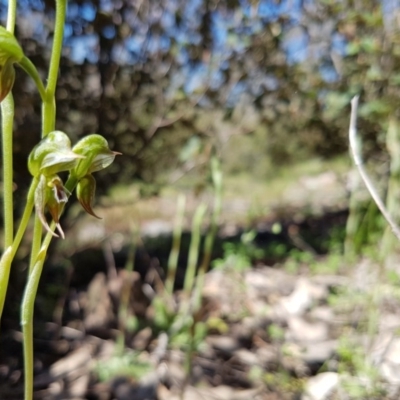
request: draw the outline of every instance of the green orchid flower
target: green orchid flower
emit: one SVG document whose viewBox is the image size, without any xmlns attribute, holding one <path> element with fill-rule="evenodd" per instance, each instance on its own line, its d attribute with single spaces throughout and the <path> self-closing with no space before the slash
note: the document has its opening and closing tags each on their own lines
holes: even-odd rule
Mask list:
<svg viewBox="0 0 400 400">
<path fill-rule="evenodd" d="M 70 172 L 72 178 L 77 181 L 77 197 L 80 203 L 86 212 L 95 217 L 100 219 L 94 212 L 92 208 L 96 187 L 96 182 L 92 174 L 92 173 L 103 169 L 109 166 L 114 160 L 116 155 L 120 155 L 121 153 L 110 150 L 106 139 L 97 134 L 91 134 L 82 139 L 73 147 L 72 151 L 82 157 L 82 159 L 78 160 L 75 167 Z"/>
<path fill-rule="evenodd" d="M 61 131 L 52 131 L 34 147 L 29 156 L 28 161 L 28 168 L 33 177 L 37 177 L 40 175 L 50 176 L 60 172 L 70 170 L 76 165 L 77 161 L 85 157 L 76 153 L 71 150 L 71 142 L 67 135 Z"/>
<path fill-rule="evenodd" d="M 114 160 L 116 155 L 120 155 L 122 153 L 115 152 L 110 150 L 106 139 L 100 135 L 96 134 L 92 134 L 81 139 L 71 150 L 82 158 L 71 172 L 78 181 L 88 174 L 101 170 L 109 166 Z"/>
<path fill-rule="evenodd" d="M 35 192 L 35 211 L 46 230 L 57 237 L 59 236 L 50 229 L 45 216 L 46 207 L 49 212 L 53 220 L 56 224 L 57 229 L 61 237 L 64 238 L 64 233 L 59 223 L 59 219 L 66 203 L 71 193 L 65 188 L 61 179 L 58 175 L 46 176 L 41 174 L 39 183 Z"/>
</svg>

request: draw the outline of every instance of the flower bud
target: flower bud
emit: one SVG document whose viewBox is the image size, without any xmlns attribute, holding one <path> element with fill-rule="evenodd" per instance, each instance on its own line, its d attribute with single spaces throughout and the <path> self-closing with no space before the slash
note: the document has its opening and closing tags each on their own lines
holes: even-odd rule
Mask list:
<svg viewBox="0 0 400 400">
<path fill-rule="evenodd" d="M 77 185 L 77 197 L 80 203 L 86 212 L 91 215 L 95 217 L 100 219 L 100 217 L 95 214 L 92 208 L 93 201 L 95 193 L 96 187 L 96 182 L 94 178 L 91 174 L 88 174 L 79 181 Z"/>
<path fill-rule="evenodd" d="M 80 180 L 87 175 L 105 168 L 109 166 L 114 160 L 116 155 L 121 154 L 121 153 L 111 151 L 105 138 L 97 134 L 91 134 L 82 139 L 73 147 L 72 151 L 78 155 L 80 155 L 82 159 L 78 161 L 76 167 L 71 171 L 79 181 Z"/>
<path fill-rule="evenodd" d="M 13 64 L 22 60 L 24 56 L 23 51 L 19 44 L 14 35 L 5 29 L 4 27 L 0 26 L 0 102 L 6 97 L 11 90 L 13 86 L 15 78 L 15 72 Z"/>
<path fill-rule="evenodd" d="M 72 169 L 75 165 L 78 159 L 84 158 L 71 150 L 71 145 L 70 140 L 64 132 L 60 131 L 52 131 L 34 147 L 29 156 L 28 161 L 28 168 L 31 174 L 36 177 L 42 174 L 46 176 L 50 176 L 62 171 L 66 171 Z"/>
<path fill-rule="evenodd" d="M 0 66 L 0 102 L 4 100 L 4 98 L 8 95 L 12 88 L 14 83 L 15 77 L 15 70 L 12 62 L 8 60 L 3 66 Z"/>
</svg>

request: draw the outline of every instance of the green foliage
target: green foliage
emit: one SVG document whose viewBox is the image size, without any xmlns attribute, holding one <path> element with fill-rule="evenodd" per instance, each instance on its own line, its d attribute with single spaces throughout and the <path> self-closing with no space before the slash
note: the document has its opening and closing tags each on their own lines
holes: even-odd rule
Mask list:
<svg viewBox="0 0 400 400">
<path fill-rule="evenodd" d="M 362 399 L 376 399 L 383 398 L 386 393 L 377 368 L 372 363 L 368 358 L 364 348 L 343 336 L 340 341 L 337 351 L 339 359 L 338 371 L 341 375 L 341 385 L 351 400 Z"/>
<path fill-rule="evenodd" d="M 105 382 L 117 377 L 125 377 L 137 380 L 141 378 L 153 370 L 151 363 L 143 360 L 139 354 L 133 351 L 125 350 L 122 354 L 118 353 L 106 361 L 99 361 L 94 368 L 95 373 L 101 382 Z"/>
<path fill-rule="evenodd" d="M 261 259 L 265 254 L 265 249 L 257 248 L 253 242 L 256 235 L 255 229 L 242 234 L 239 242 L 227 242 L 223 243 L 223 258 L 217 259 L 213 261 L 213 267 L 217 269 L 232 269 L 239 272 L 251 268 L 253 259 Z"/>
<path fill-rule="evenodd" d="M 267 333 L 272 342 L 279 342 L 283 340 L 285 336 L 285 330 L 280 326 L 276 324 L 270 324 L 267 329 Z"/>
<path fill-rule="evenodd" d="M 265 373 L 263 381 L 272 392 L 276 392 L 286 396 L 289 394 L 296 396 L 302 393 L 304 385 L 304 380 L 291 375 L 288 371 L 281 369 L 281 370 Z"/>
</svg>

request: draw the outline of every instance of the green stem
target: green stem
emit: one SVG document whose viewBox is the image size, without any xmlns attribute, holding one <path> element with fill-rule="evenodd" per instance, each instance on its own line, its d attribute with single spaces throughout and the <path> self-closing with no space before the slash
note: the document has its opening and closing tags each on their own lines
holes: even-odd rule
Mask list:
<svg viewBox="0 0 400 400">
<path fill-rule="evenodd" d="M 57 81 L 63 41 L 65 20 L 66 16 L 67 2 L 66 0 L 56 0 L 56 8 L 55 25 L 54 38 L 49 70 L 48 79 L 47 89 L 48 93 L 54 97 Z"/>
<path fill-rule="evenodd" d="M 33 79 L 41 96 L 42 102 L 46 102 L 46 90 L 34 64 L 25 56 L 24 56 L 22 60 L 18 63 L 19 66 L 24 69 L 27 74 Z"/>
<path fill-rule="evenodd" d="M 180 249 L 181 243 L 182 231 L 184 216 L 186 199 L 187 198 L 183 195 L 178 198 L 177 212 L 175 226 L 173 232 L 173 242 L 172 247 L 168 261 L 167 276 L 165 284 L 165 288 L 166 292 L 169 296 L 173 296 L 173 291 L 177 268 Z"/>
<path fill-rule="evenodd" d="M 6 248 L 1 257 L 0 262 L 0 318 L 4 308 L 4 304 L 7 290 L 10 272 L 12 259 L 12 246 Z"/>
<path fill-rule="evenodd" d="M 192 234 L 188 258 L 188 263 L 185 276 L 183 290 L 188 299 L 192 291 L 195 278 L 197 264 L 199 256 L 199 250 L 201 238 L 201 224 L 207 209 L 207 206 L 202 202 L 196 209 L 192 224 Z"/>
<path fill-rule="evenodd" d="M 27 197 L 26 205 L 16 234 L 12 246 L 13 251 L 12 253 L 13 257 L 14 257 L 18 249 L 25 231 L 30 219 L 32 212 L 34 204 L 34 194 L 38 184 L 39 180 L 35 177 L 32 181 Z"/>
<path fill-rule="evenodd" d="M 204 283 L 205 275 L 209 269 L 215 239 L 217 234 L 219 218 L 222 210 L 222 173 L 219 162 L 215 157 L 212 161 L 212 173 L 215 193 L 214 198 L 214 208 L 212 216 L 210 230 L 206 237 L 204 244 L 204 253 L 201 265 L 200 266 L 197 280 L 194 304 L 194 309 L 197 311 L 200 307 L 201 303 L 201 299 Z"/>
<path fill-rule="evenodd" d="M 29 269 L 29 274 L 31 273 L 38 255 L 41 245 L 43 227 L 41 222 L 37 215 L 35 215 L 34 221 L 33 238 L 32 236 L 31 251 Z"/>
<path fill-rule="evenodd" d="M 47 134 L 55 129 L 55 117 L 56 113 L 55 94 L 59 69 L 63 41 L 64 29 L 67 5 L 67 0 L 56 0 L 56 8 L 55 25 L 53 45 L 49 69 L 46 93 L 46 99 L 43 105 L 42 114 L 43 112 L 43 126 L 42 137 L 45 137 Z"/>
<path fill-rule="evenodd" d="M 0 319 L 4 306 L 5 298 L 10 274 L 11 264 L 13 260 L 18 249 L 27 226 L 31 215 L 34 203 L 34 193 L 38 183 L 38 179 L 34 179 L 29 190 L 25 207 L 23 215 L 20 222 L 19 227 L 12 244 L 3 254 L 0 260 Z"/>
<path fill-rule="evenodd" d="M 54 130 L 55 124 L 55 116 L 56 108 L 54 99 L 48 96 L 47 92 L 46 91 L 46 96 L 42 106 L 42 138 L 46 136 L 47 136 L 47 134 Z"/>
<path fill-rule="evenodd" d="M 52 233 L 48 232 L 43 241 L 39 252 L 34 250 L 35 245 L 32 246 L 29 274 L 21 309 L 21 323 L 23 331 L 24 355 L 25 392 L 24 400 L 31 400 L 33 396 L 33 324 L 34 306 L 37 290 L 41 275 L 45 258 L 51 241 L 53 237 Z M 67 183 L 72 192 L 76 185 L 76 178 L 70 178 Z M 50 227 L 52 232 L 56 228 L 54 221 Z M 40 235 L 36 238 L 33 239 L 33 243 L 39 238 L 41 238 L 41 228 L 40 230 Z M 34 198 L 34 190 L 30 190 L 30 192 Z M 39 231 L 39 229 L 35 229 L 34 234 Z M 37 257 L 32 256 L 37 252 Z"/>
<path fill-rule="evenodd" d="M 28 279 L 23 300 L 21 307 L 21 321 L 23 332 L 24 354 L 25 392 L 24 400 L 32 400 L 33 396 L 33 325 L 34 304 L 42 270 L 47 251 L 52 238 L 52 234 L 48 232 L 39 251 L 42 235 L 42 225 L 36 215 L 33 237 L 31 256 Z M 42 138 L 55 129 L 55 117 L 56 113 L 55 94 L 59 68 L 62 46 L 66 13 L 67 0 L 56 0 L 56 8 L 55 27 L 52 52 L 49 69 L 46 91 L 44 95 L 42 110 Z M 52 223 L 51 229 L 54 230 L 56 224 Z M 28 70 L 30 63 L 26 64 Z"/>
<path fill-rule="evenodd" d="M 43 247 L 39 254 L 32 270 L 28 277 L 28 281 L 25 290 L 23 300 L 21 306 L 21 322 L 23 334 L 24 360 L 24 371 L 25 383 L 24 400 L 32 400 L 33 396 L 33 369 L 34 365 L 33 360 L 33 326 L 34 304 L 46 254 L 47 248 Z"/>
<path fill-rule="evenodd" d="M 3 202 L 4 224 L 4 249 L 12 245 L 14 224 L 13 221 L 13 131 L 14 109 L 14 103 L 12 94 L 11 93 L 1 102 L 2 120 L 3 158 Z"/>
<path fill-rule="evenodd" d="M 34 306 L 38 287 L 43 268 L 43 266 L 49 246 L 53 236 L 49 231 L 46 235 L 41 248 L 33 265 L 28 276 L 28 281 L 25 290 L 23 300 L 21 306 L 21 322 L 23 334 L 24 358 L 24 369 L 25 383 L 24 400 L 33 400 L 33 369 L 34 365 L 33 336 L 33 328 Z M 55 223 L 53 222 L 50 229 L 55 230 Z"/>
<path fill-rule="evenodd" d="M 13 134 L 14 108 L 13 95 L 10 92 L 1 104 L 2 120 L 2 137 L 3 159 L 3 203 L 4 233 L 4 252 L 0 261 L 0 319 L 3 311 L 8 284 L 12 260 L 15 253 L 12 249 L 14 224 L 13 213 Z M 15 29 L 17 0 L 9 0 L 8 4 L 7 25 L 7 30 L 13 34 Z"/>
<path fill-rule="evenodd" d="M 16 17 L 17 1 L 15 0 L 9 0 L 8 3 L 8 7 L 7 24 L 6 29 L 10 32 L 14 34 L 15 25 L 16 21 Z"/>
</svg>

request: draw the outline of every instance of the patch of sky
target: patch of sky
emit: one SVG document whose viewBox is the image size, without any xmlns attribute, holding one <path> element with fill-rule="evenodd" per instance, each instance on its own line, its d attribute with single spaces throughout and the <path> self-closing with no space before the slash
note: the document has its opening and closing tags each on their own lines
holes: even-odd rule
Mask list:
<svg viewBox="0 0 400 400">
<path fill-rule="evenodd" d="M 0 20 L 2 25 L 5 26 L 6 24 L 7 12 L 6 7 L 5 5 L 0 3 Z"/>
<path fill-rule="evenodd" d="M 257 97 L 262 95 L 265 91 L 273 91 L 278 89 L 279 83 L 277 79 L 271 74 L 267 75 L 260 71 L 257 71 L 250 75 L 246 80 L 246 84 L 248 85 L 249 92 L 254 96 Z"/>
<path fill-rule="evenodd" d="M 384 24 L 386 29 L 391 30 L 395 28 L 396 28 L 399 9 L 400 7 L 400 1 L 398 0 L 382 0 L 382 9 Z"/>
<path fill-rule="evenodd" d="M 189 60 L 189 55 L 187 49 L 183 48 L 180 48 L 176 56 L 176 60 L 177 64 L 182 66 L 187 64 Z"/>
<path fill-rule="evenodd" d="M 105 38 L 110 40 L 114 38 L 116 34 L 116 29 L 114 25 L 106 25 L 102 30 L 102 34 Z"/>
<path fill-rule="evenodd" d="M 89 22 L 91 22 L 95 20 L 97 10 L 95 6 L 92 3 L 86 2 L 82 4 L 80 12 L 83 18 L 84 19 Z"/>
<path fill-rule="evenodd" d="M 147 16 L 147 21 L 150 25 L 154 24 L 158 24 L 163 14 L 163 9 L 161 5 L 156 2 L 151 6 L 150 11 Z"/>
<path fill-rule="evenodd" d="M 278 80 L 274 75 L 270 74 L 266 74 L 265 76 L 264 74 L 263 82 L 264 86 L 267 90 L 272 91 L 278 90 L 279 84 Z"/>
<path fill-rule="evenodd" d="M 290 64 L 300 63 L 306 60 L 308 52 L 307 48 L 309 43 L 308 37 L 305 31 L 299 26 L 290 29 L 286 34 L 283 41 L 282 47 L 286 54 L 287 58 L 287 62 Z"/>
<path fill-rule="evenodd" d="M 18 2 L 19 12 L 24 13 L 28 13 L 31 11 L 39 11 L 43 12 L 45 8 L 44 2 L 40 0 L 21 0 Z M 8 1 L 4 1 L 6 2 L 4 3 L 8 5 Z"/>
<path fill-rule="evenodd" d="M 24 14 L 20 15 L 18 21 L 20 33 L 27 37 L 31 38 L 42 45 L 46 44 L 48 36 L 48 32 L 44 23 L 44 16 L 42 12 L 32 11 L 28 14 Z"/>
<path fill-rule="evenodd" d="M 226 45 L 227 37 L 227 26 L 225 18 L 221 14 L 220 12 L 216 11 L 212 13 L 212 19 L 211 30 L 213 37 L 213 41 L 214 51 L 220 51 L 224 49 Z"/>
<path fill-rule="evenodd" d="M 226 107 L 232 108 L 237 104 L 239 100 L 241 95 L 247 91 L 248 89 L 247 83 L 243 81 L 239 82 L 231 88 L 227 97 L 226 103 Z"/>
<path fill-rule="evenodd" d="M 72 26 L 68 23 L 66 23 L 64 27 L 64 40 L 66 40 L 72 36 L 73 32 Z"/>
<path fill-rule="evenodd" d="M 150 35 L 150 36 L 147 42 L 147 51 L 151 54 L 156 54 L 159 50 L 159 36 L 157 35 Z"/>
<path fill-rule="evenodd" d="M 175 72 L 171 77 L 169 86 L 166 92 L 166 96 L 169 98 L 173 98 L 177 90 L 178 90 L 184 86 L 187 80 L 187 76 L 189 71 L 189 69 L 187 66 L 183 66 L 183 67 Z"/>
<path fill-rule="evenodd" d="M 78 4 L 74 3 L 70 3 L 68 6 L 67 19 L 69 21 L 76 19 L 79 15 L 79 8 Z"/>
<path fill-rule="evenodd" d="M 164 52 L 168 51 L 169 50 L 171 46 L 171 42 L 170 38 L 165 35 L 161 35 L 159 39 L 159 43 L 160 49 Z"/>
<path fill-rule="evenodd" d="M 242 17 L 246 17 L 247 18 L 251 17 L 253 12 L 253 7 L 249 1 L 250 0 L 240 0 L 241 10 Z"/>
<path fill-rule="evenodd" d="M 336 70 L 333 65 L 328 63 L 325 63 L 321 65 L 320 64 L 319 71 L 323 80 L 328 83 L 332 83 L 336 82 L 339 78 L 339 76 Z"/>
<path fill-rule="evenodd" d="M 192 93 L 204 87 L 205 79 L 209 74 L 209 69 L 202 63 L 197 63 L 191 67 L 189 71 L 191 72 L 186 75 L 188 76 L 184 85 L 184 91 L 187 93 Z"/>
<path fill-rule="evenodd" d="M 173 29 L 175 25 L 175 18 L 174 14 L 170 11 L 169 10 L 165 10 L 161 17 L 160 23 L 161 21 L 161 26 L 166 30 Z"/>
<path fill-rule="evenodd" d="M 129 37 L 125 40 L 125 45 L 128 51 L 129 51 L 135 54 L 139 54 L 141 51 L 145 38 L 144 36 L 138 35 L 134 35 Z"/>
<path fill-rule="evenodd" d="M 294 25 L 300 23 L 303 15 L 303 0 L 284 0 L 279 2 L 275 2 L 268 0 L 261 0 L 258 7 L 257 14 L 262 23 L 273 22 L 277 21 L 279 17 L 284 16 L 288 17 L 290 23 Z"/>
<path fill-rule="evenodd" d="M 216 69 L 210 74 L 209 87 L 212 90 L 216 90 L 220 88 L 224 81 L 225 80 L 224 75 L 221 70 L 217 69 Z"/>
<path fill-rule="evenodd" d="M 230 64 L 228 60 L 222 60 L 219 65 L 220 70 L 222 71 L 229 70 L 230 66 Z"/>
<path fill-rule="evenodd" d="M 268 19 L 268 21 L 276 21 L 281 15 L 286 13 L 290 11 L 290 8 L 288 4 L 293 2 L 289 0 L 284 0 L 277 2 L 268 0 L 264 0 L 260 2 L 258 8 L 258 14 L 262 17 Z"/>
<path fill-rule="evenodd" d="M 204 4 L 203 0 L 191 0 L 187 1 L 186 6 L 183 11 L 183 19 L 187 25 L 190 29 L 195 29 L 199 26 L 200 22 L 199 14 L 201 13 L 201 9 L 204 5 Z"/>
<path fill-rule="evenodd" d="M 38 12 L 32 12 L 30 16 L 30 20 L 31 24 L 33 27 L 33 31 L 32 38 L 39 43 L 43 44 L 43 46 L 46 42 L 48 37 L 48 31 L 46 27 L 45 26 L 43 19 L 43 14 Z"/>
<path fill-rule="evenodd" d="M 98 62 L 98 57 L 99 57 L 97 49 L 99 45 L 98 40 L 98 36 L 94 34 L 84 35 L 85 36 L 76 37 L 71 39 L 71 51 L 70 56 L 73 62 L 78 64 L 82 64 L 86 60 L 91 63 L 95 63 Z"/>
<path fill-rule="evenodd" d="M 73 32 L 73 36 L 75 37 L 83 35 L 83 24 L 80 22 L 82 21 L 74 20 L 69 22 Z"/>
<path fill-rule="evenodd" d="M 135 28 L 136 31 L 138 27 L 142 25 L 142 23 L 138 18 L 136 13 L 132 9 L 128 8 L 129 9 L 123 9 L 121 10 L 122 18 L 130 27 Z"/>
<path fill-rule="evenodd" d="M 342 56 L 345 56 L 348 43 L 344 36 L 341 34 L 337 32 L 335 32 L 332 36 L 332 49 L 337 53 Z"/>
<path fill-rule="evenodd" d="M 102 12 L 106 13 L 110 13 L 113 11 L 114 7 L 113 0 L 100 0 L 99 4 L 99 8 Z"/>
<path fill-rule="evenodd" d="M 123 44 L 115 44 L 112 49 L 111 56 L 112 60 L 116 63 L 120 65 L 129 65 L 133 64 L 134 57 L 132 55 Z"/>
</svg>

